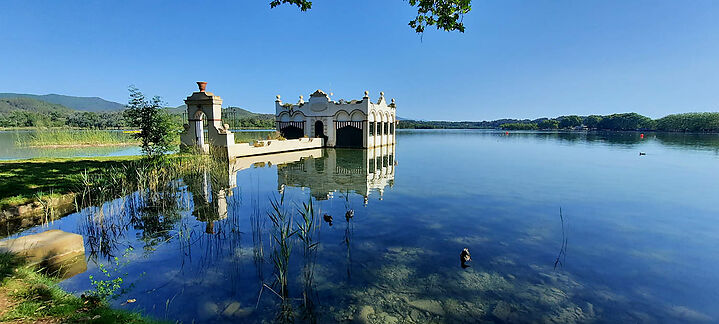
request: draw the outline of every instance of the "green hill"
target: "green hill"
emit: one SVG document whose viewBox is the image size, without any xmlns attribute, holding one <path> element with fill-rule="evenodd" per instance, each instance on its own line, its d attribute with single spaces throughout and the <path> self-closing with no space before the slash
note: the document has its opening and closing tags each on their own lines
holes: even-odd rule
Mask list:
<svg viewBox="0 0 719 324">
<path fill-rule="evenodd" d="M 51 127 L 64 126 L 69 116 L 75 111 L 61 105 L 49 103 L 30 98 L 0 98 L 0 127 Z"/>
<path fill-rule="evenodd" d="M 14 111 L 20 111 L 40 113 L 59 113 L 64 114 L 73 112 L 73 110 L 62 105 L 42 101 L 30 98 L 0 98 L 0 113 L 10 113 Z"/>
<path fill-rule="evenodd" d="M 76 110 L 94 112 L 106 112 L 123 110 L 125 107 L 124 105 L 116 102 L 108 101 L 98 97 L 81 97 L 61 95 L 55 94 L 41 95 L 10 93 L 0 93 L 0 98 L 28 98 L 43 101 L 49 103 L 61 105 Z"/>
<path fill-rule="evenodd" d="M 237 118 L 250 118 L 265 119 L 269 119 L 274 120 L 275 116 L 274 114 L 268 114 L 256 113 L 237 107 L 228 107 L 224 109 L 223 108 L 223 112 L 227 114 L 233 114 Z"/>
<path fill-rule="evenodd" d="M 64 127 L 68 126 L 72 127 L 91 128 L 116 128 L 125 126 L 125 122 L 122 111 L 98 112 L 78 111 L 59 104 L 50 103 L 32 98 L 22 97 L 15 97 L 13 98 L 0 98 L 0 127 Z"/>
</svg>

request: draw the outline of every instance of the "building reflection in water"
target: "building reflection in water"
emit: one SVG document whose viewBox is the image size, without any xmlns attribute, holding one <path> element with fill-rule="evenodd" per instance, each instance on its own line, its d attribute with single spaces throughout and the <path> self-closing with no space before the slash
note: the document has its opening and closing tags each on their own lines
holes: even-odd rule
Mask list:
<svg viewBox="0 0 719 324">
<path fill-rule="evenodd" d="M 332 149 L 324 150 L 321 156 L 310 159 L 303 159 L 297 162 L 278 165 L 277 169 L 278 177 L 278 190 L 283 191 L 285 186 L 309 188 L 312 196 L 319 200 L 325 200 L 333 197 L 336 192 L 354 192 L 363 196 L 366 205 L 370 194 L 373 190 L 378 192 L 380 201 L 383 196 L 385 188 L 394 184 L 395 164 L 395 145 L 371 149 Z"/>
<path fill-rule="evenodd" d="M 326 200 L 333 197 L 338 192 L 352 192 L 362 195 L 366 206 L 372 191 L 378 192 L 378 199 L 382 199 L 385 188 L 393 186 L 396 165 L 395 156 L 395 145 L 368 149 L 316 149 L 240 158 L 234 159 L 220 168 L 210 168 L 206 171 L 185 178 L 184 181 L 192 194 L 194 207 L 192 213 L 198 220 L 206 223 L 206 233 L 211 234 L 215 233 L 214 222 L 228 218 L 228 199 L 232 197 L 233 190 L 237 185 L 237 172 L 254 167 L 264 167 L 277 166 L 278 191 L 282 193 L 285 187 L 309 188 L 312 196 L 318 200 Z"/>
<path fill-rule="evenodd" d="M 185 176 L 183 180 L 192 194 L 193 204 L 192 214 L 200 221 L 206 223 L 205 233 L 209 234 L 215 234 L 214 223 L 216 221 L 226 219 L 228 214 L 227 209 L 227 198 L 232 195 L 231 187 L 228 186 L 230 174 L 225 171 L 225 166 L 210 168 L 202 172 Z"/>
</svg>

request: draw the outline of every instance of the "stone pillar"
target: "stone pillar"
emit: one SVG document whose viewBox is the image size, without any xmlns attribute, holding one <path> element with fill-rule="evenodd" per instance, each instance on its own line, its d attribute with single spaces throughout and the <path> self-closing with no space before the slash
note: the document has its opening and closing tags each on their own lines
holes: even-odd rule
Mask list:
<svg viewBox="0 0 719 324">
<path fill-rule="evenodd" d="M 181 144 L 184 146 L 195 147 L 199 148 L 202 152 L 208 153 L 210 146 L 222 147 L 226 150 L 228 146 L 234 144 L 234 136 L 227 125 L 222 125 L 221 112 L 222 99 L 210 92 L 206 91 L 206 82 L 198 82 L 199 91 L 191 93 L 193 94 L 185 99 L 185 103 L 187 107 L 188 123 L 184 125 L 185 131 L 181 136 Z M 203 113 L 207 122 L 207 141 L 203 142 L 201 139 L 203 123 L 202 122 L 202 115 Z"/>
</svg>

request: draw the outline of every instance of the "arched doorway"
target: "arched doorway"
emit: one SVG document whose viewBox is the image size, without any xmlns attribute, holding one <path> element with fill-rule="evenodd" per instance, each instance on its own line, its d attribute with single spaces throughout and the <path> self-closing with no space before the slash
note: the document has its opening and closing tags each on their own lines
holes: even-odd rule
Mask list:
<svg viewBox="0 0 719 324">
<path fill-rule="evenodd" d="M 202 148 L 206 142 L 207 138 L 207 133 L 205 129 L 207 125 L 207 120 L 206 116 L 203 111 L 199 110 L 194 116 L 195 128 L 195 139 L 198 146 Z"/>
<path fill-rule="evenodd" d="M 296 139 L 300 138 L 304 136 L 304 130 L 296 126 L 292 125 L 284 127 L 280 130 L 281 136 L 287 139 Z"/>
<path fill-rule="evenodd" d="M 325 143 L 323 144 L 327 145 L 327 141 L 328 137 L 324 134 L 324 126 L 322 121 L 318 120 L 315 123 L 315 137 L 318 138 L 323 138 Z"/>
<path fill-rule="evenodd" d="M 349 122 L 342 122 L 347 124 L 337 129 L 336 133 L 337 135 L 337 141 L 336 146 L 338 147 L 359 148 L 363 147 L 363 130 L 353 125 Z"/>
</svg>

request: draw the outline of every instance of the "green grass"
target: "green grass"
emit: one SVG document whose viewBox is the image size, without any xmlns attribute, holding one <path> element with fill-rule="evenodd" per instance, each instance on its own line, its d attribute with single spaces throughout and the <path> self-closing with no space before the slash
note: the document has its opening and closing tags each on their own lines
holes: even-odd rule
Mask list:
<svg viewBox="0 0 719 324">
<path fill-rule="evenodd" d="M 0 161 L 0 210 L 10 207 L 32 202 L 39 191 L 49 195 L 52 191 L 52 196 L 56 197 L 64 194 L 81 192 L 83 185 L 79 175 L 87 171 L 90 174 L 101 172 L 112 167 L 118 167 L 141 159 L 141 156 L 131 156 L 127 157 L 105 157 L 83 158 L 39 158 L 26 160 Z"/>
<path fill-rule="evenodd" d="M 139 142 L 132 137 L 131 134 L 101 130 L 48 130 L 44 131 L 40 131 L 18 138 L 17 143 L 18 146 L 69 146 L 67 147 L 78 146 L 111 145 L 135 144 Z"/>
<path fill-rule="evenodd" d="M 6 309 L 0 318 L 0 322 L 12 321 L 16 322 L 32 322 L 39 320 L 65 323 L 70 322 L 105 323 L 161 323 L 155 320 L 144 317 L 140 314 L 127 311 L 110 309 L 106 303 L 89 303 L 78 297 L 63 291 L 57 284 L 59 280 L 43 273 L 36 268 L 24 265 L 23 260 L 11 254 L 5 253 L 0 253 L 0 298 L 10 301 L 12 305 Z"/>
</svg>

